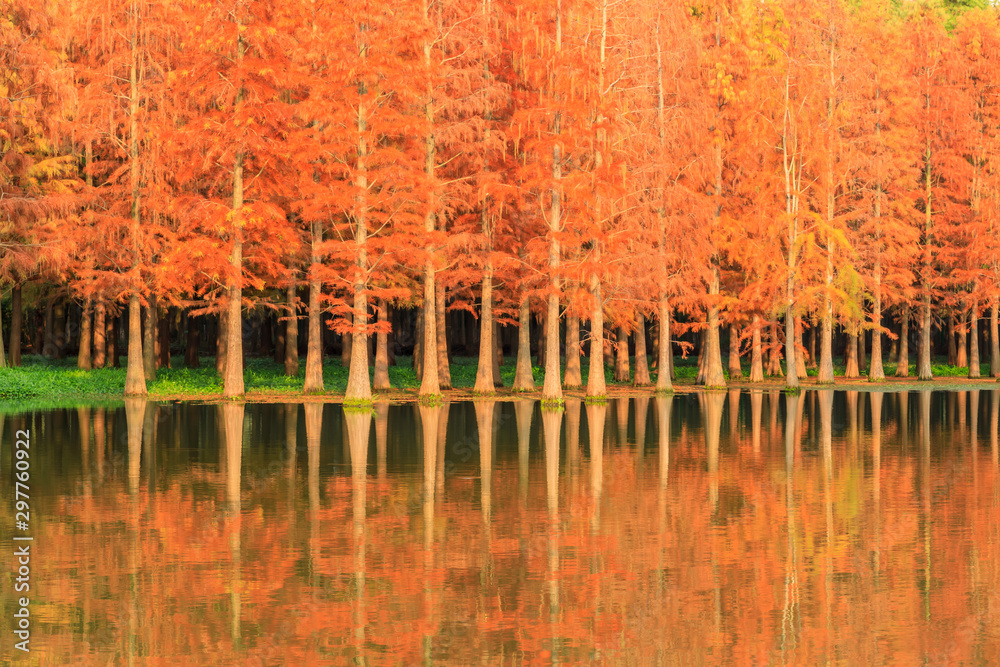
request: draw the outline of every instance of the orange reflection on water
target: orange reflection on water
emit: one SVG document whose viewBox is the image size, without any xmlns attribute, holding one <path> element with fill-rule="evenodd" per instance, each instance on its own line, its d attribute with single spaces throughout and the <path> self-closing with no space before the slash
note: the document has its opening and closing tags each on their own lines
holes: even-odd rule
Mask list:
<svg viewBox="0 0 1000 667">
<path fill-rule="evenodd" d="M 532 401 L 459 403 L 438 407 L 378 406 L 374 414 L 326 406 L 170 406 L 131 402 L 125 410 L 87 409 L 8 416 L 5 430 L 30 426 L 48 439 L 32 463 L 37 559 L 33 560 L 33 647 L 41 663 L 302 664 L 502 664 L 548 662 L 632 664 L 811 664 L 832 661 L 854 664 L 997 664 L 1000 660 L 1000 490 L 997 455 L 1000 391 L 892 394 L 821 391 L 794 395 L 733 393 L 617 401 L 544 412 Z M 11 614 L 5 612 L 0 631 L 10 637 Z M 0 519 L 10 525 L 11 503 L 5 501 Z"/>
</svg>

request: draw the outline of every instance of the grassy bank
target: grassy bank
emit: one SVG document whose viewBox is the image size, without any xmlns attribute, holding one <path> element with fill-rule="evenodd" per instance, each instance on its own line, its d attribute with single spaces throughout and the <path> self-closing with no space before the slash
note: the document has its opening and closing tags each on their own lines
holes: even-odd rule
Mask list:
<svg viewBox="0 0 1000 667">
<path fill-rule="evenodd" d="M 119 399 L 124 392 L 125 368 L 84 371 L 76 368 L 75 359 L 50 360 L 40 356 L 24 356 L 22 368 L 0 368 L 0 402 L 62 403 L 69 402 Z M 150 397 L 165 399 L 209 399 L 219 397 L 222 391 L 221 378 L 216 374 L 213 358 L 204 358 L 199 369 L 184 368 L 182 357 L 174 357 L 171 368 L 159 369 L 155 380 L 148 384 Z M 247 398 L 251 400 L 272 400 L 301 397 L 304 369 L 296 376 L 285 376 L 283 366 L 265 358 L 248 359 L 245 377 Z M 836 367 L 838 388 L 902 390 L 927 387 L 927 383 L 915 380 L 915 367 L 911 366 L 911 378 L 894 378 L 895 364 L 885 364 L 887 380 L 881 383 L 868 383 L 866 378 L 847 380 L 842 377 L 843 367 Z M 389 374 L 394 389 L 384 396 L 390 400 L 405 400 L 413 398 L 419 385 L 410 357 L 397 357 L 397 365 L 390 367 Z M 470 396 L 476 377 L 477 358 L 456 357 L 450 365 L 455 398 Z M 934 384 L 962 387 L 997 386 L 993 379 L 967 380 L 967 369 L 938 363 L 933 368 L 936 379 Z M 319 396 L 323 400 L 337 400 L 346 390 L 348 371 L 337 359 L 327 359 L 324 368 L 325 393 Z M 676 358 L 676 384 L 677 391 L 696 391 L 697 360 Z M 606 367 L 605 372 L 609 395 L 621 395 L 650 390 L 612 381 L 612 368 Z M 751 385 L 744 379 L 731 382 L 731 386 L 771 389 L 783 387 L 783 378 L 768 378 L 763 384 Z M 512 384 L 515 371 L 514 359 L 509 357 L 500 371 L 506 388 Z M 533 373 L 537 386 L 541 387 L 544 375 L 543 368 L 534 365 Z M 803 387 L 815 386 L 815 370 L 810 368 L 808 377 L 803 379 Z M 588 363 L 583 359 L 583 379 L 587 379 Z M 510 394 L 509 390 L 500 389 L 499 394 Z"/>
</svg>

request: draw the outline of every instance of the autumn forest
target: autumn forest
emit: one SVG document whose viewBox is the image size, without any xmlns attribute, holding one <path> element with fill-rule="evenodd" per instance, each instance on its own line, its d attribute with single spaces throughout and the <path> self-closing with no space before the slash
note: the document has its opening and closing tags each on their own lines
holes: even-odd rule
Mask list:
<svg viewBox="0 0 1000 667">
<path fill-rule="evenodd" d="M 747 373 L 751 383 L 778 376 L 791 389 L 810 373 L 822 385 L 842 376 L 880 381 L 891 363 L 897 375 L 931 379 L 938 354 L 973 377 L 1000 374 L 1000 10 L 953 3 L 819 0 L 708 0 L 685 3 L 650 0 L 405 0 L 388 4 L 348 0 L 72 0 L 0 0 L 0 365 L 20 366 L 22 352 L 51 357 L 74 355 L 81 370 L 126 364 L 125 395 L 144 395 L 158 368 L 213 355 L 225 397 L 244 396 L 246 355 L 273 356 L 306 393 L 324 392 L 323 368 L 335 353 L 349 370 L 345 399 L 364 402 L 388 388 L 395 355 L 412 357 L 422 397 L 451 387 L 449 354 L 477 357 L 475 392 L 489 395 L 502 386 L 503 355 L 517 358 L 514 390 L 536 390 L 531 355 L 542 369 L 541 399 L 558 403 L 568 387 L 605 397 L 607 366 L 617 381 L 669 391 L 676 359 L 697 358 L 697 384 L 718 388 Z"/>
</svg>

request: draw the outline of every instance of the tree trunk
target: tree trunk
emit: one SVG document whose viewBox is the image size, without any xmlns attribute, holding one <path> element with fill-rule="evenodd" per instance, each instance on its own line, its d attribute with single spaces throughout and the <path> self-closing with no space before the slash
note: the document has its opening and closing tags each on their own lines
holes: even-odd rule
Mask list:
<svg viewBox="0 0 1000 667">
<path fill-rule="evenodd" d="M 150 295 L 148 302 L 148 306 L 144 309 L 143 348 L 143 355 L 142 357 L 144 374 L 147 382 L 156 380 L 155 348 L 157 317 L 157 307 L 156 303 L 157 299 L 154 295 Z"/>
<path fill-rule="evenodd" d="M 858 331 L 858 361 L 859 369 L 865 369 L 867 364 L 866 359 L 866 334 L 863 329 Z"/>
<path fill-rule="evenodd" d="M 119 353 L 118 338 L 119 336 L 118 315 L 112 315 L 107 318 L 107 340 L 106 344 L 107 348 L 107 360 L 106 367 L 111 368 L 115 368 L 119 367 Z"/>
<path fill-rule="evenodd" d="M 129 337 L 127 370 L 124 394 L 128 396 L 147 396 L 147 387 L 143 367 L 142 333 L 141 328 L 141 306 L 138 292 L 133 290 L 129 302 Z"/>
<path fill-rule="evenodd" d="M 389 307 L 385 299 L 380 299 L 378 306 L 378 321 L 381 328 L 377 334 L 374 374 L 373 381 L 373 389 L 377 391 L 385 391 L 391 389 L 391 385 L 388 372 L 389 361 L 388 352 L 388 333 L 385 329 L 389 320 L 388 311 Z"/>
<path fill-rule="evenodd" d="M 967 314 L 964 310 L 959 314 L 958 321 L 958 325 L 956 328 L 957 344 L 956 365 L 960 368 L 968 366 L 967 331 Z"/>
<path fill-rule="evenodd" d="M 832 301 L 828 295 L 825 299 L 825 304 L 821 322 L 821 330 L 820 359 L 817 374 L 817 383 L 822 384 L 830 384 L 834 382 L 834 373 L 832 343 L 833 331 L 832 308 Z"/>
<path fill-rule="evenodd" d="M 436 325 L 438 368 L 439 385 L 441 389 L 448 389 L 452 387 L 449 358 L 449 349 L 446 325 L 446 286 L 439 281 L 436 285 L 436 297 L 435 301 L 436 311 Z"/>
<path fill-rule="evenodd" d="M 341 367 L 350 368 L 350 361 L 352 357 L 353 347 L 353 336 L 350 332 L 341 333 Z M 352 323 L 353 323 L 353 316 L 348 316 Z"/>
<path fill-rule="evenodd" d="M 743 375 L 740 359 L 740 346 L 738 330 L 734 322 L 729 325 L 729 353 L 728 360 L 729 380 L 742 379 Z"/>
<path fill-rule="evenodd" d="M 594 306 L 591 316 L 588 379 L 586 397 L 603 397 L 607 394 L 604 359 L 604 333 L 603 300 L 600 280 L 596 275 L 591 277 L 591 289 L 594 299 Z"/>
<path fill-rule="evenodd" d="M 276 364 L 283 364 L 286 352 L 286 335 L 287 325 L 283 325 L 281 321 L 280 311 L 274 318 L 272 327 L 274 340 L 273 351 L 273 359 Z"/>
<path fill-rule="evenodd" d="M 423 347 L 423 335 L 424 331 L 423 318 L 424 307 L 417 307 L 416 316 L 413 355 L 413 366 L 417 379 L 422 379 L 424 358 Z"/>
<path fill-rule="evenodd" d="M 624 326 L 619 326 L 617 333 L 617 341 L 615 347 L 615 361 L 614 380 L 617 382 L 628 382 L 630 379 L 629 356 L 628 334 Z"/>
<path fill-rule="evenodd" d="M 779 322 L 777 316 L 770 322 L 770 351 L 767 370 L 767 375 L 773 377 L 783 377 L 781 365 L 781 351 L 779 331 Z"/>
<path fill-rule="evenodd" d="M 923 380 L 929 380 L 933 379 L 933 375 L 931 365 L 932 361 L 931 356 L 931 308 L 930 293 L 925 289 L 923 302 L 921 327 L 920 336 L 920 347 L 918 359 L 918 379 Z"/>
<path fill-rule="evenodd" d="M 535 349 L 536 349 L 536 361 L 535 365 L 543 369 L 545 368 L 546 342 L 545 336 L 546 334 L 546 319 L 547 311 L 543 311 L 537 315 L 537 324 L 534 330 L 537 338 Z"/>
<path fill-rule="evenodd" d="M 858 342 L 858 335 L 856 332 L 848 333 L 848 340 L 846 348 L 845 361 L 845 367 L 844 378 L 859 378 Z"/>
<path fill-rule="evenodd" d="M 11 305 L 12 311 L 10 329 L 9 362 L 12 367 L 19 367 L 21 363 L 22 310 L 22 289 L 20 284 L 15 284 L 12 289 L 12 301 Z"/>
<path fill-rule="evenodd" d="M 437 349 L 436 298 L 435 272 L 432 261 L 428 260 L 425 269 L 423 320 L 421 343 L 422 370 L 421 375 L 421 385 L 417 395 L 424 396 L 432 396 L 440 394 L 441 388 L 440 377 L 438 365 L 439 360 Z"/>
<path fill-rule="evenodd" d="M 220 310 L 217 317 L 216 340 L 216 369 L 221 378 L 227 366 L 227 359 L 228 335 L 227 337 L 229 311 L 227 303 L 227 299 L 225 296 L 220 299 Z"/>
<path fill-rule="evenodd" d="M 92 362 L 93 368 L 104 368 L 107 362 L 107 352 L 106 343 L 107 339 L 106 330 L 106 307 L 103 299 L 99 297 L 94 308 L 93 322 L 92 329 L 93 333 L 92 337 L 93 345 Z M 14 361 L 13 346 L 12 344 L 11 355 L 12 366 Z"/>
<path fill-rule="evenodd" d="M 174 309 L 168 308 L 159 321 L 157 327 L 158 344 L 157 347 L 158 353 L 157 368 L 171 368 L 170 346 L 172 323 L 177 315 Z"/>
<path fill-rule="evenodd" d="M 721 357 L 720 325 L 719 320 L 718 308 L 713 301 L 708 308 L 707 356 L 704 383 L 706 387 L 726 387 L 726 382 Z M 709 292 L 710 298 L 720 294 L 720 278 L 718 266 L 712 266 Z"/>
<path fill-rule="evenodd" d="M 895 373 L 895 377 L 909 377 L 908 342 L 909 309 L 904 306 L 901 310 L 900 334 L 899 337 L 897 357 L 897 367 Z"/>
<path fill-rule="evenodd" d="M 493 303 L 492 290 L 492 265 L 488 263 L 482 280 L 481 297 L 480 335 L 477 374 L 473 391 L 479 394 L 491 394 L 495 392 L 494 369 L 494 361 L 496 354 L 496 343 L 494 339 L 495 329 L 492 308 Z"/>
<path fill-rule="evenodd" d="M 200 320 L 188 314 L 186 318 L 186 341 L 185 364 L 188 368 L 198 368 L 200 365 L 199 355 L 200 341 Z"/>
<path fill-rule="evenodd" d="M 979 327 L 978 304 L 978 299 L 974 299 L 970 311 L 970 343 L 969 366 L 969 378 L 977 378 L 981 377 L 979 346 Z"/>
<path fill-rule="evenodd" d="M 1000 313 L 1000 305 L 995 297 L 991 309 L 990 322 L 991 360 L 990 367 L 991 377 L 996 378 L 1000 377 L 1000 339 L 998 339 L 998 316 Z"/>
<path fill-rule="evenodd" d="M 313 223 L 312 228 L 313 254 L 311 259 L 312 263 L 309 280 L 307 356 L 303 391 L 307 393 L 322 392 L 324 388 L 324 383 L 322 367 L 322 339 L 320 297 L 321 283 L 317 275 L 320 259 L 318 253 L 318 246 L 322 239 L 322 231 L 317 223 Z"/>
<path fill-rule="evenodd" d="M 635 333 L 635 367 L 634 384 L 637 386 L 649 386 L 651 382 L 648 363 L 646 344 L 646 325 L 644 315 L 638 312 L 636 318 L 637 327 Z"/>
<path fill-rule="evenodd" d="M 54 333 L 54 298 L 49 298 L 46 303 L 44 323 L 44 340 L 42 350 L 42 354 L 50 359 L 57 357 L 57 350 Z"/>
<path fill-rule="evenodd" d="M 566 358 L 563 386 L 568 389 L 576 389 L 582 387 L 580 332 L 580 320 L 578 315 L 567 313 L 566 322 Z"/>
<path fill-rule="evenodd" d="M 672 369 L 671 365 L 672 351 L 672 344 L 670 340 L 670 320 L 669 305 L 665 290 L 661 292 L 659 298 L 659 324 L 657 358 L 657 378 L 656 389 L 661 392 L 672 391 Z"/>
<path fill-rule="evenodd" d="M 296 289 L 294 281 L 288 285 L 286 297 L 287 317 L 285 331 L 285 339 L 284 362 L 286 376 L 296 376 L 299 371 L 298 330 L 298 319 L 296 301 Z"/>
<path fill-rule="evenodd" d="M 518 347 L 515 376 L 512 387 L 513 391 L 531 391 L 536 388 L 533 378 L 532 370 L 530 344 L 530 299 L 525 294 L 521 301 L 519 311 Z"/>
<path fill-rule="evenodd" d="M 503 387 L 503 380 L 501 375 L 502 357 L 503 350 L 499 325 L 494 317 L 493 328 L 493 343 L 492 347 L 493 351 L 492 358 L 494 385 L 495 388 Z"/>
<path fill-rule="evenodd" d="M 364 284 L 360 280 L 354 284 L 354 311 L 352 319 L 356 328 L 351 337 L 351 349 L 350 366 L 347 389 L 345 395 L 345 400 L 352 401 L 371 401 L 372 393 L 369 372 L 369 353 L 368 336 L 362 327 L 366 327 L 368 314 L 367 295 L 364 289 Z"/>
<path fill-rule="evenodd" d="M 872 320 L 875 327 L 872 331 L 872 337 L 871 354 L 869 364 L 869 381 L 881 381 L 885 379 L 882 355 L 882 335 L 880 330 L 882 318 L 880 291 L 876 290 L 873 306 Z"/>
<path fill-rule="evenodd" d="M 957 347 L 956 338 L 957 330 L 955 313 L 951 311 L 948 315 L 947 344 L 947 364 L 952 366 L 956 365 L 957 357 Z"/>
<path fill-rule="evenodd" d="M 80 340 L 78 356 L 78 368 L 88 370 L 92 369 L 92 317 L 93 301 L 92 297 L 87 297 L 84 303 L 83 311 L 81 315 Z M 2 354 L 2 338 L 0 338 L 0 354 Z"/>
<path fill-rule="evenodd" d="M 751 366 L 749 380 L 752 383 L 762 382 L 764 378 L 763 366 L 760 317 L 754 314 L 752 326 Z"/>
</svg>

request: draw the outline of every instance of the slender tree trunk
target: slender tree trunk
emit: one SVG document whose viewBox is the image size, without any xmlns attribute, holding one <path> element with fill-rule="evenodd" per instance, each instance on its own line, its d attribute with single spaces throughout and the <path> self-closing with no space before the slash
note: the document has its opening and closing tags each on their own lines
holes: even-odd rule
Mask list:
<svg viewBox="0 0 1000 667">
<path fill-rule="evenodd" d="M 129 335 L 127 371 L 124 392 L 126 396 L 147 396 L 147 388 L 143 371 L 141 317 L 141 306 L 138 293 L 133 291 L 129 301 Z"/>
<path fill-rule="evenodd" d="M 974 299 L 970 311 L 970 343 L 969 378 L 977 378 L 981 377 L 979 346 L 979 326 L 978 299 Z"/>
<path fill-rule="evenodd" d="M 586 397 L 603 397 L 607 395 L 604 359 L 604 333 L 603 300 L 600 279 L 595 275 L 591 277 L 591 289 L 594 299 L 594 306 L 591 316 L 588 380 L 586 391 Z"/>
<path fill-rule="evenodd" d="M 727 383 L 724 375 L 721 357 L 720 326 L 718 308 L 713 301 L 708 308 L 708 331 L 706 341 L 707 346 L 706 370 L 704 383 L 706 387 L 725 387 Z M 709 288 L 710 298 L 720 293 L 720 280 L 719 267 L 712 265 L 711 270 L 711 276 Z"/>
<path fill-rule="evenodd" d="M 660 392 L 672 391 L 671 363 L 672 351 L 672 345 L 670 339 L 670 315 L 668 299 L 665 291 L 661 291 L 659 298 L 659 338 L 657 354 L 657 378 L 656 389 Z"/>
<path fill-rule="evenodd" d="M 866 357 L 866 332 L 862 329 L 858 331 L 858 363 L 859 369 L 865 369 L 867 364 Z"/>
<path fill-rule="evenodd" d="M 959 313 L 958 321 L 958 325 L 956 329 L 957 341 L 956 366 L 961 367 L 968 367 L 967 330 L 967 314 L 964 310 Z"/>
<path fill-rule="evenodd" d="M 537 337 L 536 346 L 536 366 L 543 369 L 545 368 L 546 342 L 546 320 L 547 310 L 538 314 L 537 319 L 537 324 L 534 330 Z"/>
<path fill-rule="evenodd" d="M 580 320 L 578 315 L 567 313 L 566 322 L 566 359 L 564 379 L 564 387 L 568 389 L 576 389 L 582 387 L 580 332 Z"/>
<path fill-rule="evenodd" d="M 382 298 L 378 306 L 379 311 L 378 318 L 380 329 L 377 335 L 374 373 L 373 382 L 373 389 L 377 391 L 385 391 L 391 389 L 391 385 L 388 370 L 389 365 L 388 344 L 388 332 L 384 330 L 389 324 L 389 304 Z"/>
<path fill-rule="evenodd" d="M 898 346 L 897 367 L 895 373 L 895 377 L 909 377 L 908 340 L 909 308 L 905 307 L 901 307 L 901 313 L 900 332 Z"/>
<path fill-rule="evenodd" d="M 872 342 L 868 376 L 870 381 L 881 381 L 885 379 L 882 355 L 882 335 L 880 330 L 882 317 L 881 306 L 881 297 L 880 290 L 876 289 L 875 299 L 874 297 L 872 320 L 875 327 L 872 331 Z"/>
<path fill-rule="evenodd" d="M 820 355 L 819 367 L 817 373 L 817 383 L 822 384 L 830 384 L 834 382 L 834 373 L 832 344 L 833 330 L 832 307 L 832 301 L 828 295 L 824 302 L 824 308 L 821 323 L 821 332 Z M 827 278 L 829 283 L 831 278 Z"/>
<path fill-rule="evenodd" d="M 12 289 L 12 300 L 11 304 L 12 312 L 10 330 L 9 362 L 12 367 L 19 367 L 21 363 L 22 310 L 22 289 L 20 284 L 15 284 Z"/>
<path fill-rule="evenodd" d="M 740 359 L 740 351 L 739 333 L 735 323 L 731 323 L 729 327 L 729 346 L 728 367 L 730 380 L 737 379 L 742 379 L 743 375 Z"/>
<path fill-rule="evenodd" d="M 321 392 L 325 389 L 322 370 L 322 339 L 320 301 L 321 282 L 315 274 L 318 269 L 319 259 L 316 249 L 321 241 L 322 233 L 319 227 L 319 223 L 313 223 L 313 255 L 309 281 L 307 357 L 304 384 L 304 393 Z"/>
<path fill-rule="evenodd" d="M 154 381 L 156 377 L 155 352 L 155 346 L 157 322 L 157 308 L 155 295 L 150 295 L 148 301 L 148 305 L 144 310 L 143 349 L 143 368 L 146 380 L 148 382 Z"/>
<path fill-rule="evenodd" d="M 436 327 L 439 385 L 441 389 L 450 389 L 452 385 L 450 371 L 448 339 L 446 325 L 446 289 L 444 283 L 436 282 Z"/>
<path fill-rule="evenodd" d="M 767 376 L 778 377 L 784 376 L 781 365 L 780 327 L 778 319 L 776 315 L 770 324 L 770 352 L 767 371 Z"/>
<path fill-rule="evenodd" d="M 637 313 L 636 320 L 637 327 L 635 333 L 635 369 L 634 384 L 637 386 L 647 386 L 651 384 L 648 362 L 646 342 L 646 324 L 645 319 L 642 313 Z"/>
<path fill-rule="evenodd" d="M 848 334 L 848 339 L 846 353 L 844 378 L 858 378 L 860 374 L 859 371 L 858 348 L 858 335 L 855 331 Z"/>
<path fill-rule="evenodd" d="M 92 317 L 93 301 L 92 297 L 87 297 L 84 303 L 83 310 L 81 317 L 80 340 L 78 356 L 78 368 L 88 370 L 92 369 Z M 0 353 L 2 353 L 2 337 L 0 337 Z"/>
<path fill-rule="evenodd" d="M 519 311 L 519 322 L 518 345 L 515 376 L 512 388 L 515 391 L 531 391 L 536 388 L 533 378 L 532 371 L 530 345 L 530 302 L 529 297 L 525 295 L 521 301 Z"/>
<path fill-rule="evenodd" d="M 929 291 L 925 290 L 923 302 L 921 327 L 920 336 L 920 342 L 918 374 L 918 379 L 923 380 L 929 380 L 933 379 L 931 363 L 931 308 L 930 295 Z"/>
<path fill-rule="evenodd" d="M 619 326 L 617 334 L 617 341 L 615 347 L 616 358 L 615 363 L 614 380 L 617 382 L 628 382 L 630 379 L 629 356 L 628 334 L 624 326 Z"/>
<path fill-rule="evenodd" d="M 228 303 L 228 298 L 224 296 L 220 300 L 220 310 L 217 318 L 216 341 L 216 369 L 218 374 L 222 377 L 227 366 L 228 333 L 228 322 L 229 314 Z"/>
<path fill-rule="evenodd" d="M 341 366 L 349 369 L 352 356 L 353 344 L 353 335 L 349 332 L 344 332 L 341 336 Z M 328 335 L 327 329 L 321 326 L 324 336 Z M 353 326 L 353 315 L 350 315 L 349 318 Z"/>
<path fill-rule="evenodd" d="M 1000 313 L 1000 305 L 995 297 L 991 306 L 990 321 L 991 362 L 990 363 L 991 377 L 996 378 L 1000 377 L 1000 339 L 998 339 L 998 316 Z"/>
<path fill-rule="evenodd" d="M 104 300 L 98 297 L 94 310 L 93 323 L 92 327 L 93 333 L 93 368 L 102 368 L 107 364 L 106 331 L 106 308 Z M 12 366 L 14 359 L 13 346 L 12 344 L 11 353 Z"/>
<path fill-rule="evenodd" d="M 418 396 L 434 396 L 440 394 L 441 387 L 438 365 L 436 307 L 436 294 L 434 256 L 434 248 L 429 244 L 435 230 L 436 216 L 435 186 L 436 182 L 436 140 L 434 132 L 434 117 L 432 79 L 428 75 L 424 103 L 425 120 L 428 129 L 425 139 L 425 161 L 424 168 L 426 180 L 430 187 L 424 221 L 424 229 L 428 242 L 425 263 L 424 278 L 423 321 L 421 346 L 422 360 L 420 377 L 421 383 Z M 432 43 L 429 35 L 423 42 L 424 65 L 430 75 Z M 428 0 L 422 2 L 423 18 L 428 25 L 432 25 Z"/>
<path fill-rule="evenodd" d="M 754 314 L 752 326 L 751 366 L 749 380 L 752 383 L 762 382 L 764 378 L 761 333 L 760 317 Z"/>
<path fill-rule="evenodd" d="M 493 351 L 492 358 L 494 385 L 495 388 L 503 387 L 503 380 L 501 375 L 502 357 L 502 343 L 499 325 L 494 317 L 493 320 L 493 343 L 492 347 Z"/>
<path fill-rule="evenodd" d="M 423 338 L 424 332 L 423 317 L 424 307 L 418 307 L 416 311 L 413 356 L 413 367 L 417 378 L 422 380 L 424 358 L 423 347 Z"/>
<path fill-rule="evenodd" d="M 494 369 L 494 361 L 496 354 L 496 342 L 494 338 L 495 330 L 492 307 L 493 303 L 492 290 L 492 263 L 488 260 L 482 281 L 481 301 L 480 336 L 477 373 L 474 388 L 474 392 L 481 394 L 490 394 L 495 392 Z"/>
<path fill-rule="evenodd" d="M 187 337 L 185 359 L 185 365 L 190 368 L 198 368 L 200 365 L 199 355 L 200 341 L 200 321 L 188 314 L 186 318 L 186 335 Z"/>
<path fill-rule="evenodd" d="M 957 357 L 957 343 L 956 338 L 957 330 L 956 317 L 954 312 L 950 312 L 948 315 L 947 342 L 947 364 L 952 366 L 956 365 Z"/>
<path fill-rule="evenodd" d="M 554 141 L 552 149 L 552 169 L 553 185 L 550 192 L 551 200 L 549 223 L 549 293 L 547 299 L 547 309 L 545 339 L 545 374 L 542 392 L 542 401 L 561 401 L 563 396 L 560 375 L 559 314 L 559 290 L 560 242 L 557 235 L 562 230 L 561 209 L 561 182 L 562 176 L 561 159 L 561 147 L 558 141 Z M 557 111 L 554 118 L 553 135 L 557 138 L 561 131 L 561 115 Z M 559 30 L 561 39 L 561 1 L 557 7 L 557 20 L 560 24 Z"/>
<path fill-rule="evenodd" d="M 106 367 L 111 368 L 115 368 L 119 367 L 119 345 L 118 341 L 119 335 L 119 315 L 112 315 L 107 318 L 107 362 Z"/>
</svg>

